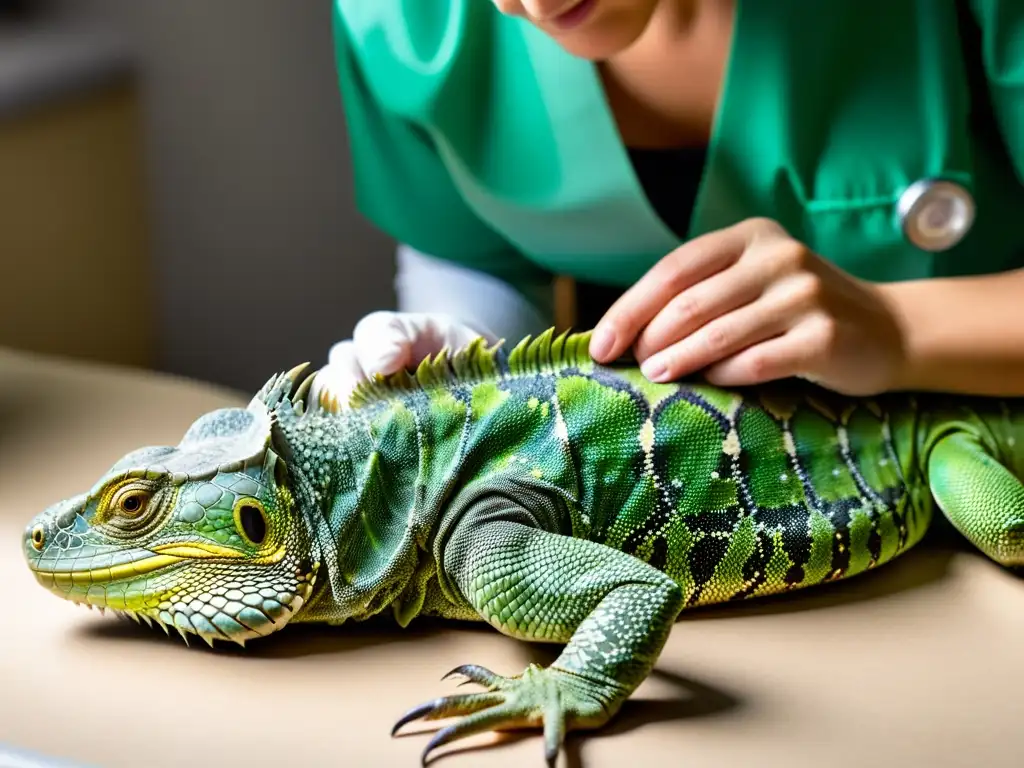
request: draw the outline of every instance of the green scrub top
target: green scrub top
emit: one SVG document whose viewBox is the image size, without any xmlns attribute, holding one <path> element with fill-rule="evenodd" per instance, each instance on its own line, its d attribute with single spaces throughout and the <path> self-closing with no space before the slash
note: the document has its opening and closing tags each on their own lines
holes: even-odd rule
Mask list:
<svg viewBox="0 0 1024 768">
<path fill-rule="evenodd" d="M 731 55 L 688 235 L 692 237 L 756 216 L 771 217 L 816 252 L 863 279 L 883 281 L 998 272 L 1024 265 L 1024 1 L 761 0 L 738 3 Z M 424 252 L 519 283 L 552 273 L 624 288 L 681 243 L 649 205 L 622 143 L 593 63 L 573 57 L 528 22 L 500 14 L 489 0 L 334 0 L 336 55 L 359 206 L 364 214 L 392 237 Z M 928 180 L 947 180 L 974 202 L 974 220 L 953 248 L 925 250 L 906 234 L 900 201 Z"/>
</svg>

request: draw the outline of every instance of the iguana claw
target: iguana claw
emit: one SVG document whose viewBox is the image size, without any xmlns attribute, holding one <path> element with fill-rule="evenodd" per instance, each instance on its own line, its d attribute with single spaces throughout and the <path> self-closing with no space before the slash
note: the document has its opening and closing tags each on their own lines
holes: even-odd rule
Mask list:
<svg viewBox="0 0 1024 768">
<path fill-rule="evenodd" d="M 491 688 L 503 678 L 480 665 L 461 665 L 442 676 L 442 681 L 458 675 L 468 678 L 458 685 L 462 686 L 471 683 L 476 683 Z"/>
<path fill-rule="evenodd" d="M 489 693 L 476 693 L 456 696 L 442 697 L 420 705 L 405 713 L 394 725 L 391 733 L 393 737 L 402 726 L 417 719 L 434 720 L 452 716 L 471 714 L 494 704 L 498 704 L 503 701 L 503 697 L 497 694 Z"/>
<path fill-rule="evenodd" d="M 464 665 L 449 672 L 442 680 L 458 674 L 489 689 L 485 692 L 445 696 L 415 707 L 400 718 L 392 729 L 393 737 L 403 725 L 417 719 L 433 720 L 464 715 L 461 720 L 438 731 L 424 749 L 421 760 L 425 766 L 432 751 L 455 740 L 489 730 L 505 730 L 543 726 L 546 758 L 549 765 L 554 765 L 568 727 L 596 727 L 604 723 L 610 714 L 595 691 L 589 691 L 590 682 L 561 670 L 530 665 L 520 677 L 503 677 L 477 665 Z"/>
</svg>

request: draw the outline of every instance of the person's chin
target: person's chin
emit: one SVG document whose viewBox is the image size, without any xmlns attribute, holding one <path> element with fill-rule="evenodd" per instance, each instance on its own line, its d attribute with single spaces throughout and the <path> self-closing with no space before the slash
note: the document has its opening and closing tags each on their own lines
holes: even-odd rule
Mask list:
<svg viewBox="0 0 1024 768">
<path fill-rule="evenodd" d="M 566 52 L 577 57 L 593 61 L 599 61 L 609 59 L 631 46 L 638 38 L 643 31 L 644 25 L 624 23 L 624 19 L 617 19 L 615 13 L 601 14 L 599 8 L 594 17 L 577 27 L 570 29 L 561 29 L 547 24 L 542 30 L 555 40 Z"/>
</svg>

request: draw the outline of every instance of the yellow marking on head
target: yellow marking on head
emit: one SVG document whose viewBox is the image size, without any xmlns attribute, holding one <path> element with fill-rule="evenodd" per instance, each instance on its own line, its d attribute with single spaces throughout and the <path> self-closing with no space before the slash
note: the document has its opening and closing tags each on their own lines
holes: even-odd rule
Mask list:
<svg viewBox="0 0 1024 768">
<path fill-rule="evenodd" d="M 137 561 L 101 568 L 72 571 L 49 571 L 33 568 L 37 580 L 46 587 L 77 585 L 83 586 L 137 577 L 182 561 L 182 558 L 164 554 L 158 554 Z"/>
<path fill-rule="evenodd" d="M 184 559 L 223 558 L 241 558 L 245 556 L 242 552 L 210 542 L 188 542 L 186 543 L 174 543 L 153 547 L 151 551 Z"/>
</svg>

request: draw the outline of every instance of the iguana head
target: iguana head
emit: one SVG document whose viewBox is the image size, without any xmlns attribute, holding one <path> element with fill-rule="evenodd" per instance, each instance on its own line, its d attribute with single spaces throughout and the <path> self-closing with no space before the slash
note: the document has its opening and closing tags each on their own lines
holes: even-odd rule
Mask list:
<svg viewBox="0 0 1024 768">
<path fill-rule="evenodd" d="M 218 639 L 243 642 L 281 629 L 301 608 L 311 593 L 316 574 L 310 537 L 294 503 L 285 462 L 272 446 L 272 413 L 268 406 L 268 392 L 294 385 L 288 374 L 271 380 L 247 408 L 226 408 L 203 415 L 190 427 L 177 447 L 147 447 L 125 455 L 86 493 L 55 504 L 36 516 L 25 529 L 23 546 L 27 561 L 39 583 L 60 597 L 81 604 L 111 609 L 212 641 Z"/>
</svg>

